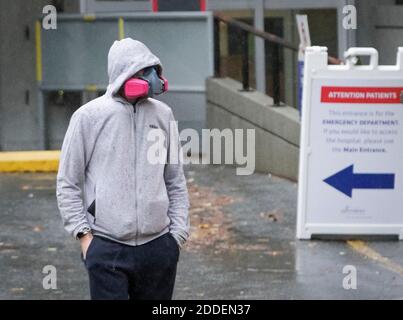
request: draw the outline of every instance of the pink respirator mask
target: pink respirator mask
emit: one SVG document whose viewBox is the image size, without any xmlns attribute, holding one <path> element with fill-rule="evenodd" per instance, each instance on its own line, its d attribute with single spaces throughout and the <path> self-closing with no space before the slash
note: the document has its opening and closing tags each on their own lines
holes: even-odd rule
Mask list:
<svg viewBox="0 0 403 320">
<path fill-rule="evenodd" d="M 159 95 L 168 90 L 168 83 L 167 79 L 159 75 L 154 67 L 150 67 L 145 70 L 143 75 L 135 78 L 131 78 L 127 80 L 124 84 L 124 93 L 125 97 L 128 101 L 132 101 L 138 98 L 145 97 L 152 97 L 155 95 Z"/>
</svg>

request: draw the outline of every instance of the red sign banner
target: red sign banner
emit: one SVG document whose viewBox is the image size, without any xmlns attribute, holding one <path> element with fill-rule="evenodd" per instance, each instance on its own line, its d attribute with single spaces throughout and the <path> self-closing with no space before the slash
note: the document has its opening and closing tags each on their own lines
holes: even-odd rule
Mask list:
<svg viewBox="0 0 403 320">
<path fill-rule="evenodd" d="M 403 87 L 357 87 L 323 86 L 321 89 L 321 102 L 326 103 L 350 103 L 373 104 L 394 104 L 401 103 L 400 95 L 403 94 Z"/>
</svg>

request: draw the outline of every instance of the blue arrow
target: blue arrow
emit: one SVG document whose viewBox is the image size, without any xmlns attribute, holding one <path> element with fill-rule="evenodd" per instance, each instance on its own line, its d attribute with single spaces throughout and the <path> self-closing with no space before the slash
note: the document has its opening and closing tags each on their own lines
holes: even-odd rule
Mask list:
<svg viewBox="0 0 403 320">
<path fill-rule="evenodd" d="M 327 178 L 323 181 L 339 191 L 352 198 L 352 189 L 394 189 L 395 181 L 395 174 L 385 174 L 381 173 L 375 174 L 358 174 L 354 173 L 354 165 L 351 165 Z"/>
</svg>

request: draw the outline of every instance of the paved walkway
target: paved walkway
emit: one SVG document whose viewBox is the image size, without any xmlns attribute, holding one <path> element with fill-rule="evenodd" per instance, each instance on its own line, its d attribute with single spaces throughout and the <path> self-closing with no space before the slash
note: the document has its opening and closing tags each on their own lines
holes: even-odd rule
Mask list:
<svg viewBox="0 0 403 320">
<path fill-rule="evenodd" d="M 403 298 L 403 243 L 396 241 L 349 242 L 343 241 L 295 241 L 296 202 L 297 186 L 292 182 L 262 174 L 247 176 L 236 176 L 233 168 L 218 166 L 192 166 L 186 169 L 192 205 L 191 212 L 192 236 L 186 248 L 182 250 L 175 292 L 175 299 L 318 299 L 337 298 L 354 299 Z M 80 260 L 78 244 L 63 231 L 55 199 L 55 174 L 0 174 L 0 263 L 2 270 L 0 274 L 0 299 L 89 299 L 86 271 Z M 42 268 L 47 265 L 54 265 L 57 270 L 57 290 L 44 290 L 42 284 Z M 347 265 L 354 265 L 357 271 L 357 290 L 343 290 L 343 268 Z"/>
</svg>

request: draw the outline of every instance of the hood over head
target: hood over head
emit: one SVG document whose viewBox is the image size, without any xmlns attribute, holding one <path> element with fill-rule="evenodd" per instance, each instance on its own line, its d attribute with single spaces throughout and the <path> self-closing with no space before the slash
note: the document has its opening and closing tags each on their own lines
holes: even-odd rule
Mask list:
<svg viewBox="0 0 403 320">
<path fill-rule="evenodd" d="M 107 90 L 107 95 L 111 96 L 115 95 L 124 83 L 127 80 L 132 77 L 135 73 L 144 68 L 156 65 L 160 76 L 162 72 L 162 66 L 159 58 L 152 53 L 146 45 L 139 41 L 128 38 L 127 38 L 114 42 L 109 51 L 108 56 L 108 68 L 109 84 Z"/>
</svg>

